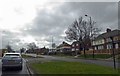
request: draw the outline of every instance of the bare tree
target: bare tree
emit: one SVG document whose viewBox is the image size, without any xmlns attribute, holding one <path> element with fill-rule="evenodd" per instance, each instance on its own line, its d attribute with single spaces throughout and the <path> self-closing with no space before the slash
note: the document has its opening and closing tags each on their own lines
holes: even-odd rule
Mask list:
<svg viewBox="0 0 120 76">
<path fill-rule="evenodd" d="M 25 48 L 21 48 L 20 51 L 20 53 L 24 53 L 25 52 Z"/>
<path fill-rule="evenodd" d="M 12 52 L 13 51 L 10 45 L 7 45 L 6 47 L 8 52 Z"/>
<path fill-rule="evenodd" d="M 30 43 L 27 45 L 29 50 L 33 52 L 34 53 L 35 53 L 35 49 L 38 48 L 34 42 Z"/>
<path fill-rule="evenodd" d="M 78 41 L 79 42 L 79 46 L 81 46 L 82 46 L 84 51 L 84 55 L 86 58 L 85 53 L 85 52 L 87 45 L 91 45 L 91 40 L 96 36 L 97 36 L 99 31 L 101 31 L 96 27 L 95 23 L 97 22 L 90 20 L 92 19 L 88 20 L 85 20 L 81 17 L 78 18 L 80 19 L 76 19 L 68 28 L 65 33 L 66 33 L 66 39 L 69 41 Z M 77 52 L 76 50 L 76 54 L 77 56 Z M 80 47 L 79 48 L 80 51 Z"/>
</svg>

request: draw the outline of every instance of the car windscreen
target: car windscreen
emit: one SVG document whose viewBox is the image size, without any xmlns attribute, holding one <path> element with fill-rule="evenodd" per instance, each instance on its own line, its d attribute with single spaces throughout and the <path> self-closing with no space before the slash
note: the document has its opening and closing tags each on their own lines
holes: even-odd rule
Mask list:
<svg viewBox="0 0 120 76">
<path fill-rule="evenodd" d="M 4 58 L 7 57 L 20 57 L 20 55 L 18 54 L 5 54 Z"/>
<path fill-rule="evenodd" d="M 12 58 L 16 59 L 20 58 L 20 55 L 18 54 L 4 54 L 6 55 L 2 58 L 5 59 L 12 59 L 10 58 L 14 59 Z"/>
</svg>

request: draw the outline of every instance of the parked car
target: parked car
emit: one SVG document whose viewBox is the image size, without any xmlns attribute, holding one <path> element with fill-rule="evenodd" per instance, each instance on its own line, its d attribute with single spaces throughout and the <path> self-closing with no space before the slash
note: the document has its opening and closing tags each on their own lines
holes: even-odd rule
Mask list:
<svg viewBox="0 0 120 76">
<path fill-rule="evenodd" d="M 2 70 L 5 70 L 7 68 L 13 68 L 14 67 L 20 69 L 18 70 L 22 70 L 22 67 L 23 61 L 20 53 L 5 53 L 2 59 Z"/>
</svg>

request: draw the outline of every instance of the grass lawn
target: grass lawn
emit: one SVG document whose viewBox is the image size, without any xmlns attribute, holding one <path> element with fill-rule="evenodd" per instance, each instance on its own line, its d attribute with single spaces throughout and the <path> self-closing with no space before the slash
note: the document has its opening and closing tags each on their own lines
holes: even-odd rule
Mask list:
<svg viewBox="0 0 120 76">
<path fill-rule="evenodd" d="M 94 57 L 94 59 L 105 59 L 113 57 L 109 54 L 95 54 Z M 53 56 L 64 57 L 73 58 L 74 56 L 67 55 L 61 54 L 57 54 L 59 55 L 51 55 Z M 93 59 L 93 55 L 91 54 L 86 54 L 86 58 L 89 59 Z M 82 55 L 78 56 L 78 58 L 84 58 L 84 57 L 83 53 Z"/>
<path fill-rule="evenodd" d="M 26 55 L 22 55 L 23 58 L 30 58 L 31 56 Z"/>
<path fill-rule="evenodd" d="M 101 66 L 93 64 L 89 64 L 77 62 L 69 62 L 57 61 L 53 61 L 55 62 L 51 62 L 37 63 L 32 63 L 30 64 L 31 70 L 32 68 L 34 72 L 38 74 L 118 74 L 118 71 L 113 69 L 114 68 L 109 67 Z"/>
<path fill-rule="evenodd" d="M 107 54 L 96 54 L 95 53 L 94 58 L 106 59 L 112 57 L 111 55 Z M 86 54 L 86 58 L 93 58 L 93 55 L 91 54 Z M 84 58 L 84 55 L 81 55 L 78 57 L 83 58 Z"/>
</svg>

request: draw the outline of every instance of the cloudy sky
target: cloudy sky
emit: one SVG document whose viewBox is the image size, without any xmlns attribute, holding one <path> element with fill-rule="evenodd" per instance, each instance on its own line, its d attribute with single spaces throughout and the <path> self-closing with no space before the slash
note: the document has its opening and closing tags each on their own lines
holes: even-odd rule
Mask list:
<svg viewBox="0 0 120 76">
<path fill-rule="evenodd" d="M 65 35 L 65 31 L 70 24 L 76 19 L 81 16 L 82 16 L 86 19 L 88 19 L 88 18 L 84 16 L 86 14 L 92 17 L 93 20 L 97 22 L 97 26 L 102 29 L 102 32 L 105 32 L 106 28 L 117 29 L 118 27 L 118 0 L 109 0 L 109 2 L 105 2 L 105 0 L 104 0 L 101 2 L 98 0 L 98 2 L 94 2 L 97 0 L 91 0 L 91 2 L 88 2 L 88 0 L 79 0 L 72 1 L 70 0 L 59 0 L 61 1 L 55 0 L 49 0 L 49 2 L 46 0 L 0 0 L 0 43 L 0 48 L 5 48 L 5 46 L 9 43 L 14 49 L 18 49 L 21 47 L 26 47 L 27 44 L 31 42 L 35 42 L 39 47 L 44 47 L 42 46 L 50 47 L 51 45 L 52 38 L 53 36 L 53 40 L 57 45 L 61 43 L 64 39 Z"/>
</svg>

